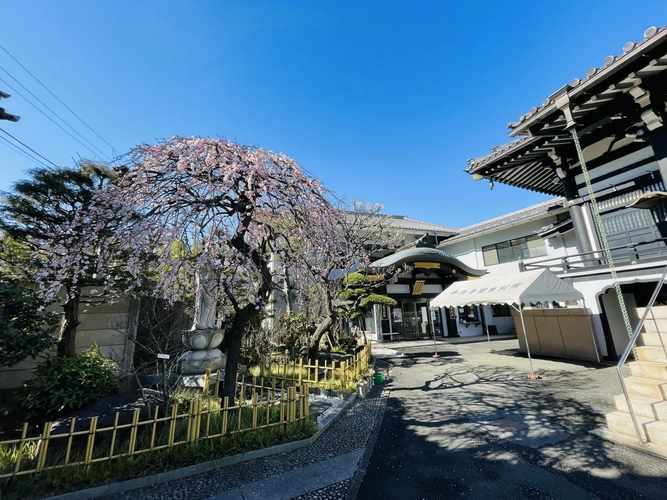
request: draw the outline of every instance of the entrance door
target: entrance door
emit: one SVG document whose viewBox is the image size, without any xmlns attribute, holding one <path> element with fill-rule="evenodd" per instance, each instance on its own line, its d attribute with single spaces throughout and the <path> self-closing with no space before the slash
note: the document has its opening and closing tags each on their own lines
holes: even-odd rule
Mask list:
<svg viewBox="0 0 667 500">
<path fill-rule="evenodd" d="M 419 336 L 421 316 L 416 303 L 412 302 L 402 302 L 403 318 L 403 333 L 405 339 L 417 339 Z"/>
<path fill-rule="evenodd" d="M 445 309 L 447 329 L 447 337 L 458 337 L 458 326 L 454 307 L 451 306 Z"/>
</svg>

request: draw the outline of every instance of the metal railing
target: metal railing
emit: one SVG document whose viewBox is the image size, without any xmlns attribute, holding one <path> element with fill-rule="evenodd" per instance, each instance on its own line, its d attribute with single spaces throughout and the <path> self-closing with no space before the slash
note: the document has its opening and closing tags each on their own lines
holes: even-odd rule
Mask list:
<svg viewBox="0 0 667 500">
<path fill-rule="evenodd" d="M 627 360 L 630 352 L 635 350 L 635 344 L 648 315 L 649 311 L 653 316 L 652 309 L 654 304 L 667 275 L 667 266 L 664 271 L 638 324 L 634 330 L 633 334 L 623 354 L 619 360 L 616 368 L 624 395 L 639 444 L 643 445 L 644 443 L 637 419 L 629 395 L 622 372 L 622 367 Z M 659 329 L 656 328 L 665 357 L 667 360 L 667 351 Z M 655 317 L 652 318 L 655 322 Z"/>
<path fill-rule="evenodd" d="M 561 257 L 551 257 L 526 263 L 522 261 L 520 265 L 520 271 L 546 268 L 556 273 L 560 273 L 575 270 L 581 270 L 608 266 L 602 250 L 597 250 Z M 667 237 L 652 240 L 618 246 L 610 248 L 610 252 L 614 253 L 613 258 L 616 265 L 622 265 L 635 264 L 640 261 L 645 262 L 660 261 L 667 258 L 667 246 L 646 251 L 644 247 L 656 243 L 667 242 Z"/>
</svg>

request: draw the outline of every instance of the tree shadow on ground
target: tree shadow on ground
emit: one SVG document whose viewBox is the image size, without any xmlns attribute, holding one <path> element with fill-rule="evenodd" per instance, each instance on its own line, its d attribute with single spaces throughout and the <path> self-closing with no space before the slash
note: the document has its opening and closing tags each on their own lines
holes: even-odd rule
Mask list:
<svg viewBox="0 0 667 500">
<path fill-rule="evenodd" d="M 607 442 L 589 434 L 590 430 L 605 424 L 604 413 L 613 409 L 613 403 L 599 394 L 599 386 L 605 382 L 601 370 L 579 372 L 543 371 L 545 378 L 559 383 L 526 379 L 525 373 L 515 368 L 466 364 L 461 357 L 452 357 L 440 366 L 428 366 L 422 363 L 402 363 L 392 368 L 389 403 L 376 445 L 358 498 L 443 498 L 454 497 L 477 498 L 664 498 L 667 485 L 667 468 L 663 460 Z M 537 430 L 557 430 L 556 439 L 533 448 L 507 438 L 516 433 L 500 434 L 479 423 L 503 416 L 510 419 L 535 418 Z"/>
</svg>

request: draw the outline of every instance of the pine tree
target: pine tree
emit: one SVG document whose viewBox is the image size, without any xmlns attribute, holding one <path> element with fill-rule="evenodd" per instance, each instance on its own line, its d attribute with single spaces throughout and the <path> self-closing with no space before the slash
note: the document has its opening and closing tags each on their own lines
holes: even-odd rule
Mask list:
<svg viewBox="0 0 667 500">
<path fill-rule="evenodd" d="M 16 242 L 27 247 L 31 252 L 34 269 L 32 278 L 39 283 L 43 292 L 53 277 L 47 269 L 44 258 L 47 249 L 60 248 L 62 252 L 68 252 L 68 243 L 75 239 L 90 238 L 94 230 L 81 223 L 75 224 L 76 215 L 89 209 L 95 192 L 110 183 L 114 177 L 114 172 L 105 166 L 90 162 L 82 162 L 74 168 L 37 168 L 30 171 L 28 178 L 15 183 L 11 193 L 4 193 L 0 210 L 0 230 Z M 64 289 L 65 296 L 62 301 L 63 315 L 60 325 L 57 349 L 58 356 L 75 356 L 76 329 L 79 324 L 79 307 L 83 287 L 97 285 L 98 280 L 94 278 L 96 255 L 77 255 L 78 266 L 87 266 L 87 271 L 85 279 L 73 278 L 67 270 L 61 270 L 58 282 Z"/>
</svg>

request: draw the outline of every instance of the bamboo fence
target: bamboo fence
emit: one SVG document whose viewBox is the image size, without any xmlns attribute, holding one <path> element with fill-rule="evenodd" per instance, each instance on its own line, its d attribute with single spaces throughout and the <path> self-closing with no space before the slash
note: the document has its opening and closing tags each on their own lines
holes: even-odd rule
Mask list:
<svg viewBox="0 0 667 500">
<path fill-rule="evenodd" d="M 286 426 L 309 418 L 308 388 L 305 383 L 296 388 L 274 380 L 268 385 L 253 378 L 252 382 L 239 381 L 237 377 L 237 394 L 234 405 L 230 407 L 228 398 L 219 399 L 217 382 L 212 397 L 190 401 L 188 411 L 180 413 L 178 404 L 173 405 L 161 415 L 159 406 L 155 408 L 152 417 L 142 420 L 139 410 L 133 411 L 130 423 L 119 423 L 121 413 L 115 412 L 114 424 L 103 427 L 98 426 L 98 417 L 91 417 L 88 430 L 76 430 L 77 419 L 72 417 L 68 432 L 52 433 L 54 422 L 45 423 L 40 434 L 30 436 L 28 423 L 23 424 L 20 438 L 0 442 L 0 451 L 15 458 L 12 470 L 0 470 L 0 479 L 4 479 L 74 466 L 89 466 L 95 463 L 157 451 L 199 441 L 226 437 L 238 433 L 277 426 Z M 207 372 L 204 381 L 204 394 L 210 394 L 211 375 Z"/>
<path fill-rule="evenodd" d="M 333 361 L 329 362 L 316 360 L 313 364 L 307 359 L 302 358 L 297 361 L 277 360 L 268 360 L 260 364 L 260 374 L 300 384 L 305 383 L 315 385 L 328 382 L 339 383 L 344 387 L 349 383 L 360 378 L 363 370 L 368 368 L 373 347 L 370 340 L 361 351 L 348 360 L 339 362 Z"/>
</svg>

